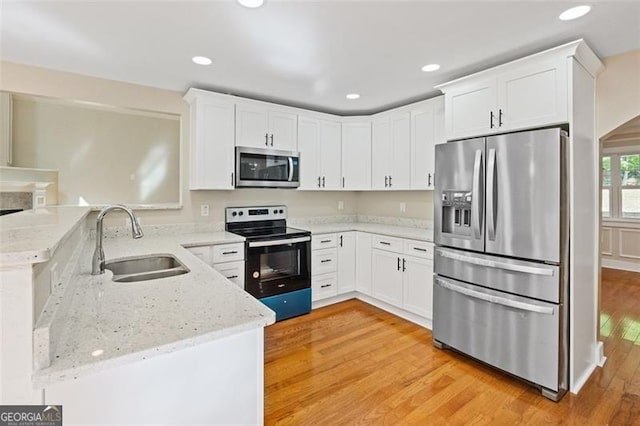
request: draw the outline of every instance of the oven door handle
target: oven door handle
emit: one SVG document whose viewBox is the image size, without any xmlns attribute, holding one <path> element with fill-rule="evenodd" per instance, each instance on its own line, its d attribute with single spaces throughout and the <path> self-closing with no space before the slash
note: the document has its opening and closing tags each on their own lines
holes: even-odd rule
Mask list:
<svg viewBox="0 0 640 426">
<path fill-rule="evenodd" d="M 434 280 L 437 284 L 444 288 L 461 294 L 473 298 L 485 301 L 493 304 L 497 304 L 511 308 L 540 314 L 553 315 L 555 311 L 553 307 L 546 307 L 509 299 L 489 294 L 484 293 L 456 285 L 435 276 Z"/>
<path fill-rule="evenodd" d="M 303 237 L 294 238 L 286 239 L 273 240 L 263 241 L 259 241 L 249 242 L 249 248 L 260 247 L 272 246 L 281 245 L 287 245 L 297 243 L 310 241 L 312 237 L 308 236 Z"/>
<path fill-rule="evenodd" d="M 293 179 L 294 169 L 293 162 L 293 158 L 291 157 L 287 157 L 289 166 L 289 171 L 288 180 L 290 183 Z"/>
</svg>

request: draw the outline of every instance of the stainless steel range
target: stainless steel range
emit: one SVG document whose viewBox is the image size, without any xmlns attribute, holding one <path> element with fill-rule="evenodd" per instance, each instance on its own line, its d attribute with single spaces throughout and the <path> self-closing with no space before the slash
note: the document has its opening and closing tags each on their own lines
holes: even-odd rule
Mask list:
<svg viewBox="0 0 640 426">
<path fill-rule="evenodd" d="M 246 238 L 245 249 L 245 290 L 276 312 L 276 322 L 281 320 L 311 312 L 311 237 L 308 231 L 287 227 L 286 223 L 287 211 L 286 206 L 240 207 L 226 208 L 226 230 Z"/>
</svg>

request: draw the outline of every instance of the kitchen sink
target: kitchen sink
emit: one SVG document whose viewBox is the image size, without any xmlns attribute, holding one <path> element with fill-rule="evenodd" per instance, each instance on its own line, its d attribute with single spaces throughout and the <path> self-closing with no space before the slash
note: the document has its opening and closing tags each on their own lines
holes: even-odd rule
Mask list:
<svg viewBox="0 0 640 426">
<path fill-rule="evenodd" d="M 110 261 L 105 264 L 105 268 L 113 272 L 113 282 L 137 282 L 169 277 L 185 274 L 191 271 L 173 255 L 165 254 L 154 254 L 143 256 L 117 259 Z"/>
</svg>

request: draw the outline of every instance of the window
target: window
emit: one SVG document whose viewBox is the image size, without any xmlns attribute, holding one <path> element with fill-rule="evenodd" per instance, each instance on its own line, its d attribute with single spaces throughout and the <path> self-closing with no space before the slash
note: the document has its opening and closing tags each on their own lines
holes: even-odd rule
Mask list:
<svg viewBox="0 0 640 426">
<path fill-rule="evenodd" d="M 631 152 L 628 148 L 624 150 L 617 150 L 606 154 L 601 157 L 601 186 L 602 202 L 601 209 L 603 218 L 640 220 L 640 155 L 638 147 Z"/>
</svg>

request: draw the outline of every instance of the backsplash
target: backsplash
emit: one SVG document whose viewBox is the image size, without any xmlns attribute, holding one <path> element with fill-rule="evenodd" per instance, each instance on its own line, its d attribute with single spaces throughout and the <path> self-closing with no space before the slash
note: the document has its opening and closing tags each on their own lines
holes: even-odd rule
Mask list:
<svg viewBox="0 0 640 426">
<path fill-rule="evenodd" d="M 32 193 L 28 192 L 0 192 L 0 210 L 15 209 L 19 209 L 28 210 L 33 207 L 33 197 Z"/>
</svg>

